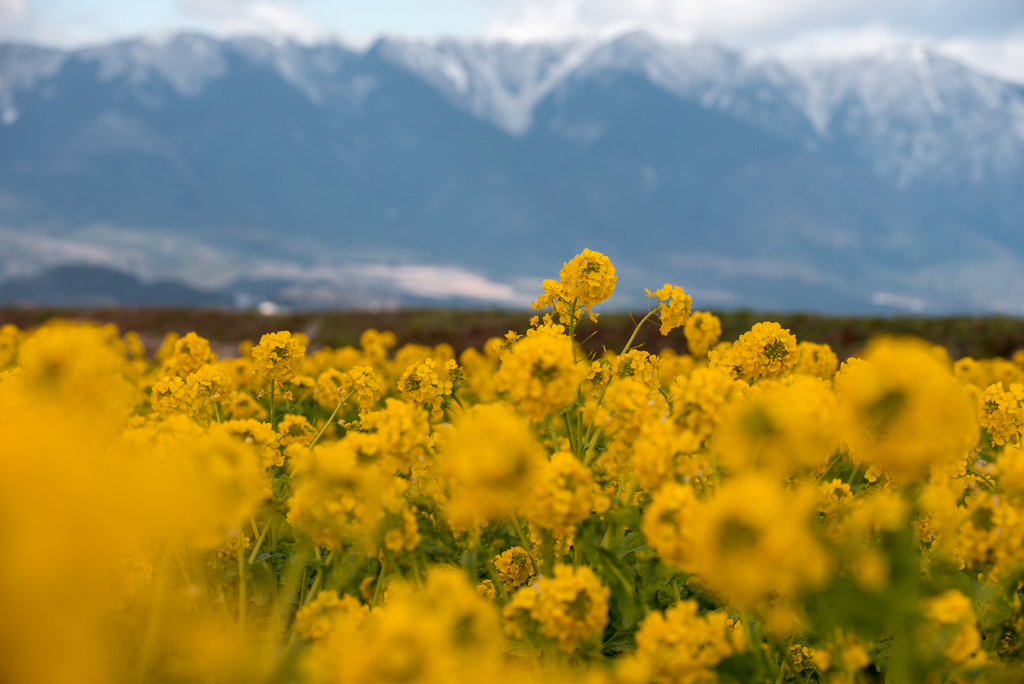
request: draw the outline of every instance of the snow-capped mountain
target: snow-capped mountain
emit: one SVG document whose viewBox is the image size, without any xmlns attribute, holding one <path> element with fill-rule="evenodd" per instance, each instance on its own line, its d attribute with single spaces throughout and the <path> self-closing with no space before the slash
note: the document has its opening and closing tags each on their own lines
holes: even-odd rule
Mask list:
<svg viewBox="0 0 1024 684">
<path fill-rule="evenodd" d="M 470 269 L 505 282 L 555 268 L 572 250 L 587 245 L 619 255 L 624 277 L 688 280 L 716 304 L 859 309 L 908 296 L 940 308 L 1019 310 L 1024 283 L 1017 267 L 1024 252 L 1024 87 L 989 78 L 939 54 L 911 47 L 843 60 L 786 60 L 745 53 L 708 41 L 670 41 L 640 32 L 612 38 L 529 44 L 474 41 L 381 39 L 367 49 L 179 34 L 66 51 L 19 45 L 0 45 L 0 224 L 9 232 L 80 241 L 101 232 L 184 241 L 237 263 L 270 255 L 293 263 L 436 263 Z M 135 250 L 133 259 L 155 268 L 161 259 Z"/>
</svg>

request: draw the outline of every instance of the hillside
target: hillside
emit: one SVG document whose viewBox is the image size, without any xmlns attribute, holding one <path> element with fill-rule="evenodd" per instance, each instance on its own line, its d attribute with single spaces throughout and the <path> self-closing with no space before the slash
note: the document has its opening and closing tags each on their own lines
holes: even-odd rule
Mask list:
<svg viewBox="0 0 1024 684">
<path fill-rule="evenodd" d="M 1024 197 L 1024 87 L 993 80 L 938 54 L 908 49 L 841 61 L 785 61 L 749 55 L 705 40 L 677 44 L 637 32 L 602 41 L 526 44 L 382 39 L 361 52 L 336 43 L 312 45 L 182 34 L 71 51 L 0 45 L 0 279 L 28 275 L 56 263 L 89 263 L 155 279 L 173 276 L 205 289 L 225 287 L 256 302 L 267 295 L 296 307 L 363 306 L 415 296 L 434 302 L 522 303 L 534 295 L 534 285 L 584 246 L 610 254 L 623 279 L 619 306 L 636 305 L 644 288 L 677 281 L 704 307 L 868 312 L 894 309 L 1020 313 L 1024 292 Z"/>
</svg>

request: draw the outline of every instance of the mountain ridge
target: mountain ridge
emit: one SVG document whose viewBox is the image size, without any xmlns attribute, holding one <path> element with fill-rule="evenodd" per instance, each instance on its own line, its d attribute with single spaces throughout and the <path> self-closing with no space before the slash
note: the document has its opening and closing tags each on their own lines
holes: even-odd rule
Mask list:
<svg viewBox="0 0 1024 684">
<path fill-rule="evenodd" d="M 938 309 L 1006 310 L 1024 290 L 1024 276 L 1015 275 L 1023 256 L 1024 88 L 982 76 L 938 54 L 909 50 L 844 62 L 800 62 L 756 57 L 707 41 L 667 42 L 649 34 L 632 33 L 605 40 L 529 44 L 381 39 L 360 52 L 334 42 L 314 45 L 186 34 L 64 52 L 0 44 L 0 227 L 71 242 L 94 239 L 109 224 L 141 246 L 148 235 L 167 234 L 219 258 L 227 270 L 242 259 L 277 259 L 284 272 L 320 264 L 451 265 L 509 285 L 548 273 L 581 247 L 601 248 L 618 260 L 625 285 L 681 277 L 722 305 L 856 309 L 910 297 Z M 137 248 L 133 258 L 159 269 L 158 248 Z M 976 275 L 991 261 L 1003 283 Z M 0 274 L 23 265 L 0 261 Z"/>
</svg>

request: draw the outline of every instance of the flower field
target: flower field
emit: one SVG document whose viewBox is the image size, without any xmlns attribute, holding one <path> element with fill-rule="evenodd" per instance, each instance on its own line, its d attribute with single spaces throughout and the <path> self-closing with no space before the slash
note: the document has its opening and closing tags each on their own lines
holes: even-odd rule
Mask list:
<svg viewBox="0 0 1024 684">
<path fill-rule="evenodd" d="M 0 439 L 6 486 L 0 498 L 2 682 L 302 682 L 331 684 L 487 682 L 678 684 L 717 682 L 1021 682 L 1024 557 L 1024 353 L 1002 358 L 952 360 L 944 348 L 909 337 L 879 337 L 841 365 L 831 346 L 798 339 L 779 323 L 762 322 L 724 342 L 720 318 L 698 310 L 678 285 L 648 292 L 649 309 L 617 347 L 596 351 L 586 343 L 602 324 L 593 309 L 615 291 L 615 268 L 605 256 L 585 249 L 543 286 L 529 325 L 456 354 L 451 344 L 401 346 L 392 333 L 364 330 L 357 345 L 312 349 L 304 334 L 281 331 L 239 345 L 237 357 L 219 359 L 203 336 L 170 334 L 151 358 L 137 335 L 106 326 L 55 320 L 29 330 L 0 327 Z M 636 344 L 650 330 L 685 338 L 689 354 L 651 353 Z"/>
</svg>

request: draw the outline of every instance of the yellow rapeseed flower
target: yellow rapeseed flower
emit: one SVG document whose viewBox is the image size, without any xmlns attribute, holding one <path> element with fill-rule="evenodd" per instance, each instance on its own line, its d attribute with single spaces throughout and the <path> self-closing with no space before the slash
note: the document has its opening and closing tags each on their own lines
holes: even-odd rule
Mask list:
<svg viewBox="0 0 1024 684">
<path fill-rule="evenodd" d="M 442 450 L 440 464 L 444 473 L 453 480 L 457 488 L 457 494 L 450 503 L 449 513 L 454 521 L 469 522 L 479 518 L 494 520 L 504 518 L 515 513 L 529 494 L 541 457 L 540 448 L 528 426 L 506 406 L 496 405 L 479 405 L 469 408 L 456 424 L 456 430 Z"/>
<path fill-rule="evenodd" d="M 686 338 L 689 352 L 693 357 L 705 357 L 707 353 L 718 341 L 722 332 L 720 318 L 708 312 L 693 312 L 686 322 L 684 328 L 684 334 Z"/>
<path fill-rule="evenodd" d="M 495 385 L 498 390 L 506 393 L 513 404 L 524 412 L 531 421 L 539 421 L 546 415 L 561 409 L 571 402 L 585 375 L 585 368 L 573 360 L 572 340 L 565 336 L 541 335 L 520 340 L 515 346 L 511 354 L 503 360 L 495 379 Z"/>
<path fill-rule="evenodd" d="M 681 287 L 665 284 L 661 289 L 654 291 L 646 290 L 648 300 L 653 298 L 658 300 L 657 310 L 661 323 L 660 331 L 662 335 L 666 335 L 673 329 L 684 326 L 690 317 L 692 306 L 692 299 Z"/>
<path fill-rule="evenodd" d="M 259 344 L 252 348 L 252 356 L 254 368 L 254 373 L 268 380 L 280 382 L 287 381 L 299 372 L 300 367 L 306 348 L 289 331 L 264 334 Z"/>
</svg>

